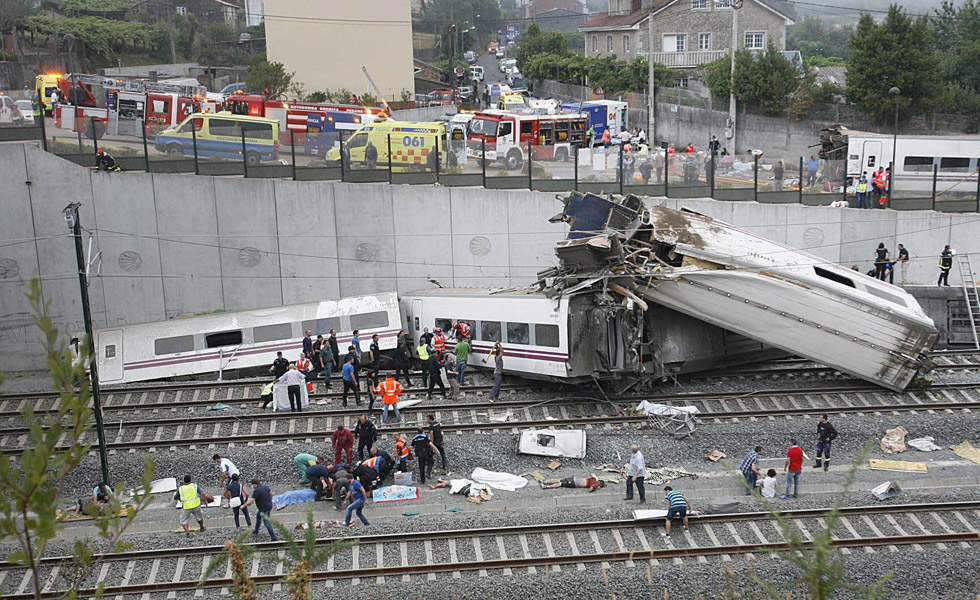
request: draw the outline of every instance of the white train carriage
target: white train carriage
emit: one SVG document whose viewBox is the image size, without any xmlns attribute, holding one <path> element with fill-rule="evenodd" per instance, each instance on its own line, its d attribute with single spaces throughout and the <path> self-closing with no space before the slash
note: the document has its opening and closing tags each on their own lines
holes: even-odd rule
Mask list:
<svg viewBox="0 0 980 600">
<path fill-rule="evenodd" d="M 362 349 L 366 352 L 373 334 L 378 334 L 381 350 L 395 348 L 400 319 L 397 295 L 393 291 L 378 294 L 254 310 L 222 313 L 95 330 L 95 337 L 100 381 L 123 383 L 216 372 L 227 369 L 242 369 L 270 365 L 280 350 L 289 361 L 296 361 L 302 348 L 302 339 L 306 330 L 327 336 L 332 328 L 336 330 L 341 352 L 345 351 L 355 329 L 359 331 Z"/>
<path fill-rule="evenodd" d="M 406 330 L 416 343 L 426 327 L 432 333 L 437 326 L 447 333 L 447 346 L 451 349 L 455 344 L 448 340 L 453 324 L 457 322 L 467 322 L 471 329 L 472 357 L 469 364 L 475 367 L 482 366 L 482 360 L 490 351 L 496 341 L 503 343 L 505 371 L 540 378 L 563 380 L 591 374 L 591 369 L 580 367 L 569 353 L 569 297 L 551 299 L 542 294 L 523 290 L 492 293 L 489 288 L 435 288 L 410 292 L 401 296 L 402 311 L 406 318 Z M 488 360 L 489 369 L 493 366 Z"/>
</svg>

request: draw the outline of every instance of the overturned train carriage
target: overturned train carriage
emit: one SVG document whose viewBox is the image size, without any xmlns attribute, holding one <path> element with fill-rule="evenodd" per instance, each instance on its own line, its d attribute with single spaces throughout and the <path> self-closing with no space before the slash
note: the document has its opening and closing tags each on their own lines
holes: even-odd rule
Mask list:
<svg viewBox="0 0 980 600">
<path fill-rule="evenodd" d="M 811 359 L 895 391 L 904 389 L 916 374 L 930 367 L 924 353 L 932 348 L 939 334 L 913 297 L 900 288 L 697 213 L 658 206 L 647 207 L 635 196 L 605 199 L 591 194 L 573 193 L 563 199 L 565 210 L 554 219 L 569 222 L 569 236 L 555 248 L 562 265 L 551 274 L 555 280 L 593 286 L 601 285 L 625 298 L 653 302 L 648 314 L 670 309 L 776 348 Z"/>
</svg>

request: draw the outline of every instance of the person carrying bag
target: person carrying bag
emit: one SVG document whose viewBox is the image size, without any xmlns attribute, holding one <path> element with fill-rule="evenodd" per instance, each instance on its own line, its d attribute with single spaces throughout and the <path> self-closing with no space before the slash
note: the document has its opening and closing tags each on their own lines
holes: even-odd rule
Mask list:
<svg viewBox="0 0 980 600">
<path fill-rule="evenodd" d="M 247 526 L 251 527 L 251 520 L 247 507 L 242 507 L 249 497 L 240 481 L 239 475 L 235 474 L 227 486 L 224 495 L 229 501 L 228 505 L 233 511 L 236 528 L 240 528 L 240 512 L 243 512 Z"/>
</svg>

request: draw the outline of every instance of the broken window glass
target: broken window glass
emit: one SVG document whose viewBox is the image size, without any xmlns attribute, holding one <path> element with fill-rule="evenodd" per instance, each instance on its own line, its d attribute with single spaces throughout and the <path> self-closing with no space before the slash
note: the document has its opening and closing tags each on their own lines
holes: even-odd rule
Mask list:
<svg viewBox="0 0 980 600">
<path fill-rule="evenodd" d="M 539 434 L 537 437 L 537 443 L 539 447 L 555 448 L 556 439 L 554 435 Z"/>
<path fill-rule="evenodd" d="M 506 327 L 507 335 L 507 342 L 511 344 L 528 345 L 530 341 L 529 333 L 530 329 L 528 323 L 512 323 L 508 322 Z"/>
<path fill-rule="evenodd" d="M 500 322 L 494 322 L 480 321 L 480 341 L 495 342 L 501 341 L 501 326 Z"/>
</svg>

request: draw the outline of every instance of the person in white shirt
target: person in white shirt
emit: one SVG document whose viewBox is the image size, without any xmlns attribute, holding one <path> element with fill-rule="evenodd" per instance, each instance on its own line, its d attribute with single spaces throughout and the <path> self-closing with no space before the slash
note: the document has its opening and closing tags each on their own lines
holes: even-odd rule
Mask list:
<svg viewBox="0 0 980 600">
<path fill-rule="evenodd" d="M 213 461 L 219 465 L 220 477 L 219 486 L 223 488 L 225 486 L 226 480 L 230 482 L 233 475 L 240 475 L 240 471 L 229 458 L 223 458 L 218 454 L 213 454 Z"/>
<path fill-rule="evenodd" d="M 646 473 L 645 461 L 643 455 L 639 450 L 637 445 L 631 445 L 631 451 L 632 455 L 629 464 L 628 478 L 626 483 L 627 487 L 625 501 L 629 501 L 633 499 L 633 486 L 635 482 L 639 495 L 639 504 L 645 503 L 645 497 L 644 480 Z"/>
<path fill-rule="evenodd" d="M 619 134 L 619 137 L 622 144 L 627 144 L 630 140 L 630 133 L 627 129 L 623 129 Z"/>
<path fill-rule="evenodd" d="M 761 488 L 761 493 L 764 498 L 775 498 L 777 485 L 778 483 L 776 478 L 777 472 L 773 469 L 769 469 L 767 472 L 766 477 L 759 481 L 758 481 L 756 485 Z"/>
<path fill-rule="evenodd" d="M 287 372 L 276 380 L 286 384 L 290 405 L 292 411 L 302 412 L 302 401 L 301 386 L 306 385 L 306 379 L 305 374 L 297 370 L 295 363 L 291 363 Z"/>
</svg>

